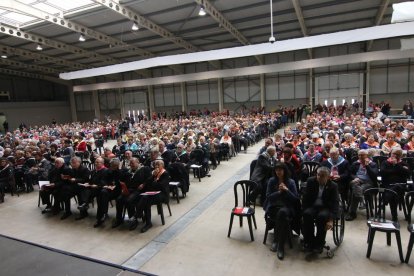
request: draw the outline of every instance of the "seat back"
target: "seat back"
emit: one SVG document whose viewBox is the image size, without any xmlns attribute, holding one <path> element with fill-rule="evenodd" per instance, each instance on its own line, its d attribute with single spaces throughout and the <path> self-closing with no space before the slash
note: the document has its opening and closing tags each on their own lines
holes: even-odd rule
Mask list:
<svg viewBox="0 0 414 276">
<path fill-rule="evenodd" d="M 255 191 L 255 190 L 257 186 L 256 182 L 249 180 L 239 180 L 241 181 L 237 181 L 234 185 L 235 207 L 239 207 L 241 206 L 246 207 L 250 207 L 250 201 L 248 200 L 248 196 Z M 238 187 L 241 187 L 242 193 L 242 198 L 241 196 L 242 201 L 242 205 L 238 205 L 238 198 L 239 200 L 238 191 Z"/>
<path fill-rule="evenodd" d="M 375 156 L 374 155 L 373 160 L 377 165 L 378 169 L 382 168 L 381 167 L 382 162 L 383 162 L 389 158 L 386 156 Z"/>
<path fill-rule="evenodd" d="M 190 154 L 190 159 L 193 164 L 202 165 L 203 160 L 204 156 L 204 151 L 201 149 L 194 149 Z"/>
<path fill-rule="evenodd" d="M 405 198 L 405 202 L 407 207 L 408 221 L 409 226 L 412 222 L 412 218 L 411 214 L 414 206 L 414 191 L 409 191 L 411 192 L 406 193 Z"/>
<path fill-rule="evenodd" d="M 250 164 L 250 180 L 251 178 L 251 177 L 255 168 L 257 163 L 257 159 L 253 160 Z"/>
<path fill-rule="evenodd" d="M 383 188 L 369 188 L 364 193 L 364 199 L 366 207 L 366 211 L 367 219 L 371 219 L 376 221 L 385 222 L 385 214 L 387 203 L 384 197 L 384 194 L 387 193 L 388 200 L 397 200 L 398 196 L 396 192 L 392 190 Z"/>
<path fill-rule="evenodd" d="M 320 163 L 319 162 L 309 161 L 305 161 L 307 162 L 303 162 L 301 166 L 302 167 L 301 171 L 306 174 L 309 176 L 307 177 L 316 176 L 317 169 L 320 167 Z"/>
</svg>

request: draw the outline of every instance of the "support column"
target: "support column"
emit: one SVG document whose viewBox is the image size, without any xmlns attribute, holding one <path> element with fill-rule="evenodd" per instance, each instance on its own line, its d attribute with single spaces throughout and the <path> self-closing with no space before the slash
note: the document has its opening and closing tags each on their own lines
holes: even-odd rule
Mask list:
<svg viewBox="0 0 414 276">
<path fill-rule="evenodd" d="M 311 68 L 309 71 L 309 103 L 311 110 L 313 110 L 315 102 L 315 90 L 317 89 L 314 89 L 313 72 L 313 71 Z"/>
<path fill-rule="evenodd" d="M 95 90 L 93 92 L 92 90 L 92 95 L 94 107 L 94 111 L 95 119 L 96 117 L 99 121 L 101 120 L 101 116 L 99 100 L 98 92 L 99 91 Z"/>
<path fill-rule="evenodd" d="M 77 120 L 77 114 L 76 107 L 76 103 L 73 90 L 73 86 L 68 86 L 69 99 L 71 112 L 71 116 L 72 122 L 78 121 Z"/>
<path fill-rule="evenodd" d="M 260 76 L 260 92 L 261 106 L 262 108 L 265 107 L 266 103 L 265 102 L 266 91 L 265 86 L 265 76 L 266 75 L 262 74 Z"/>
<path fill-rule="evenodd" d="M 148 118 L 152 118 L 152 113 L 155 112 L 154 94 L 154 89 L 152 85 L 150 86 L 148 86 L 148 91 L 147 96 L 148 94 L 149 113 L 150 113 L 148 117 Z"/>
<path fill-rule="evenodd" d="M 223 88 L 223 80 L 224 79 L 220 78 L 218 80 L 218 98 L 219 108 L 219 112 L 222 112 L 224 107 L 224 103 Z"/>
<path fill-rule="evenodd" d="M 371 63 L 367 62 L 366 67 L 366 71 L 364 79 L 364 92 L 362 101 L 363 103 L 363 111 L 365 112 L 366 109 L 369 105 L 370 97 L 369 99 L 370 93 L 370 64 Z M 365 100 L 364 98 L 365 95 Z"/>
<path fill-rule="evenodd" d="M 182 107 L 181 111 L 183 112 L 187 111 L 187 95 L 186 84 L 187 83 L 183 82 L 181 84 L 180 82 L 181 96 L 181 102 Z"/>
<path fill-rule="evenodd" d="M 121 121 L 126 115 L 125 111 L 124 98 L 124 94 L 122 89 L 118 89 L 118 95 L 119 97 L 121 118 L 120 117 Z"/>
</svg>

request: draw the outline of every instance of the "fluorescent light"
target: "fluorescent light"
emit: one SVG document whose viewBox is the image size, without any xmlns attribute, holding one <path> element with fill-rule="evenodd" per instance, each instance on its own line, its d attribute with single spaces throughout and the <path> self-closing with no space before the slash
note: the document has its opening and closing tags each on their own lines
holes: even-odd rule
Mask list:
<svg viewBox="0 0 414 276">
<path fill-rule="evenodd" d="M 198 14 L 200 16 L 205 16 L 207 14 L 204 8 L 204 6 L 201 6 Z"/>
<path fill-rule="evenodd" d="M 135 22 L 134 22 L 131 28 L 134 32 L 135 31 L 139 30 L 139 27 L 137 23 Z"/>
<path fill-rule="evenodd" d="M 2 54 L 1 57 L 1 58 L 5 59 L 8 58 L 6 54 Z"/>
<path fill-rule="evenodd" d="M 37 44 L 36 50 L 41 51 L 43 50 L 42 46 L 39 44 Z"/>
<path fill-rule="evenodd" d="M 79 41 L 84 42 L 86 39 L 84 35 L 82 34 L 80 34 L 79 39 Z"/>
</svg>

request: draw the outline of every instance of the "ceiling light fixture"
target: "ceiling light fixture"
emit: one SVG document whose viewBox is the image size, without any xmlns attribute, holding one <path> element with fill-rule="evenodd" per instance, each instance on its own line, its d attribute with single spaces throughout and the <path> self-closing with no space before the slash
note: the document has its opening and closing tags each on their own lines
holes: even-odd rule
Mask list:
<svg viewBox="0 0 414 276">
<path fill-rule="evenodd" d="M 9 57 L 5 54 L 3 54 L 2 53 L 1 58 L 5 59 Z"/>
<path fill-rule="evenodd" d="M 42 46 L 39 44 L 37 44 L 36 50 L 41 51 L 43 50 Z"/>
<path fill-rule="evenodd" d="M 82 34 L 80 34 L 79 39 L 79 41 L 84 42 L 86 39 L 84 35 Z"/>
<path fill-rule="evenodd" d="M 137 22 L 133 22 L 133 24 L 131 28 L 134 32 L 135 31 L 139 30 L 139 24 L 138 26 Z"/>
<path fill-rule="evenodd" d="M 207 14 L 205 10 L 204 6 L 201 6 L 198 14 L 200 16 L 205 16 Z"/>
</svg>

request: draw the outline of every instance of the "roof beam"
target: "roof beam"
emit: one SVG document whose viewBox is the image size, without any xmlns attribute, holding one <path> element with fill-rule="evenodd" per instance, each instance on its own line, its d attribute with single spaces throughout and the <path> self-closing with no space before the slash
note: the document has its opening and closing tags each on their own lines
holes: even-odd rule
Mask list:
<svg viewBox="0 0 414 276">
<path fill-rule="evenodd" d="M 0 45 L 0 49 L 2 52 L 7 54 L 8 56 L 15 55 L 40 61 L 45 62 L 51 63 L 69 68 L 76 69 L 74 70 L 83 69 L 87 69 L 92 67 L 88 66 L 78 63 L 70 61 L 65 60 L 63 59 L 45 55 L 37 52 L 33 52 L 26 50 L 18 48 L 6 46 L 7 45 Z"/>
<path fill-rule="evenodd" d="M 131 23 L 135 22 L 141 27 L 143 27 L 156 34 L 191 52 L 199 51 L 199 48 L 179 37 L 178 37 L 168 30 L 162 27 L 143 16 L 132 10 L 124 5 L 118 3 L 112 0 L 92 0 L 95 2 L 107 7 L 108 8 L 130 20 L 131 20 Z"/>
<path fill-rule="evenodd" d="M 374 26 L 376 26 L 380 25 L 382 20 L 384 17 L 386 11 L 390 3 L 390 0 L 382 0 L 378 12 L 377 12 L 374 24 Z M 372 47 L 374 41 L 373 40 L 369 40 L 367 44 L 367 51 L 370 51 Z"/>
<path fill-rule="evenodd" d="M 308 36 L 308 30 L 306 26 L 302 10 L 299 0 L 292 0 L 292 4 L 293 4 L 296 16 L 299 22 L 302 33 L 304 37 Z M 310 59 L 312 59 L 312 49 L 307 49 L 308 53 Z"/>
<path fill-rule="evenodd" d="M 66 19 L 59 15 L 55 15 L 45 12 L 34 7 L 20 2 L 16 0 L 2 0 L 2 7 L 6 9 L 24 13 L 44 20 L 56 25 L 69 29 L 75 32 L 80 33 L 97 40 L 105 43 L 114 47 L 124 47 L 130 51 L 132 51 L 139 55 L 146 57 L 151 57 L 154 55 L 150 52 L 145 50 L 129 44 L 100 32 L 94 30 L 70 20 Z"/>
<path fill-rule="evenodd" d="M 0 63 L 4 65 L 22 68 L 26 69 L 31 70 L 42 72 L 48 74 L 52 74 L 57 75 L 61 72 L 53 68 L 32 64 L 28 64 L 21 62 L 12 60 L 8 58 L 2 58 L 1 60 L 0 58 Z"/>
<path fill-rule="evenodd" d="M 246 39 L 248 38 L 244 37 L 232 23 L 226 19 L 222 13 L 216 9 L 214 5 L 208 0 L 194 0 L 195 2 L 201 6 L 203 6 L 205 11 L 214 19 L 225 29 L 243 45 L 250 45 L 250 42 Z"/>
<path fill-rule="evenodd" d="M 56 78 L 41 74 L 27 72 L 12 70 L 13 69 L 0 68 L 0 73 L 9 75 L 13 75 L 17 76 L 30 78 L 47 80 L 53 82 L 62 84 L 66 85 L 70 85 L 71 82 L 62 80 L 63 79 Z"/>
<path fill-rule="evenodd" d="M 240 32 L 230 21 L 226 19 L 224 15 L 219 11 L 217 9 L 209 0 L 194 0 L 195 2 L 201 6 L 203 6 L 205 11 L 225 29 L 243 45 L 249 45 L 251 44 L 246 37 L 242 34 Z M 255 57 L 259 64 L 263 64 L 263 58 L 261 57 L 255 56 Z"/>
</svg>

